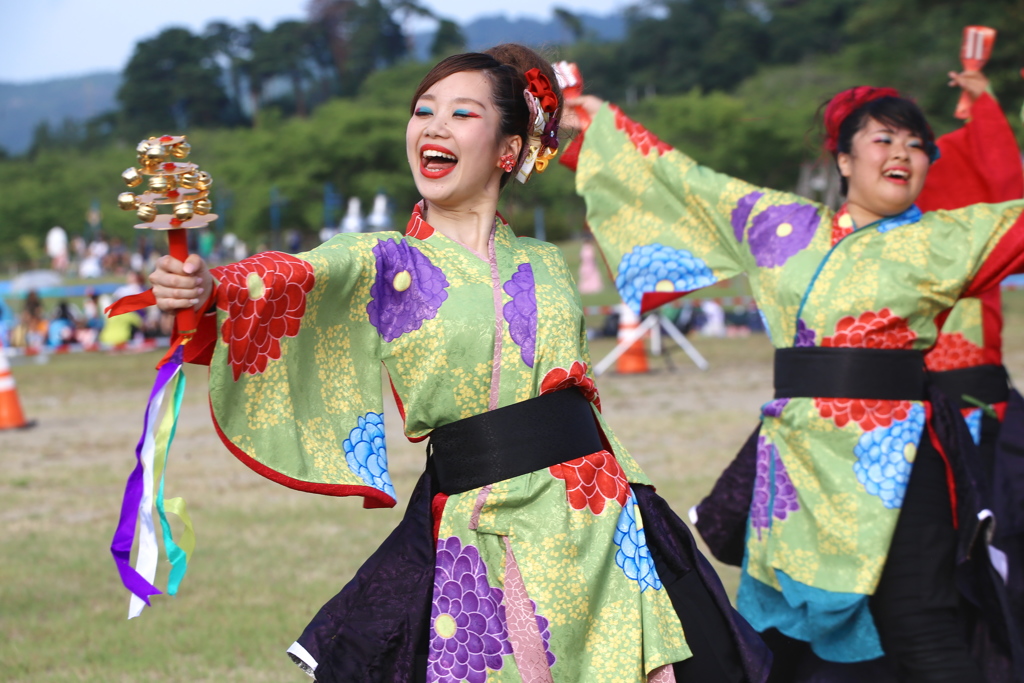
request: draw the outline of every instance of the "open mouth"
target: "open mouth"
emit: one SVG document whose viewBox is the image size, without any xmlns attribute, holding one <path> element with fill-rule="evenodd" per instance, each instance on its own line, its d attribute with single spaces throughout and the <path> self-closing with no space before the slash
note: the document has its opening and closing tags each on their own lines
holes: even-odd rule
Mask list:
<svg viewBox="0 0 1024 683">
<path fill-rule="evenodd" d="M 883 177 L 895 182 L 902 184 L 908 183 L 910 176 L 909 170 L 898 168 L 892 168 L 894 169 L 889 169 L 883 172 Z"/>
<path fill-rule="evenodd" d="M 422 175 L 429 178 L 440 178 L 450 173 L 458 163 L 458 159 L 455 154 L 446 148 L 436 145 L 428 144 L 420 148 L 420 167 Z"/>
</svg>

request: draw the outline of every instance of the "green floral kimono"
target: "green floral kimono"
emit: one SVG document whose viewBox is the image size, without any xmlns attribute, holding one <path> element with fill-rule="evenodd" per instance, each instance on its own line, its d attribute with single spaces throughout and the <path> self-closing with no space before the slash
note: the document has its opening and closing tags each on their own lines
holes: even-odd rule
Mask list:
<svg viewBox="0 0 1024 683">
<path fill-rule="evenodd" d="M 924 350 L 936 343 L 936 319 L 961 297 L 991 286 L 1019 265 L 1024 237 L 1020 216 L 1024 201 L 923 214 L 916 208 L 867 226 L 855 226 L 844 209 L 838 213 L 796 195 L 758 187 L 709 170 L 661 141 L 613 107 L 604 107 L 596 116 L 579 149 L 576 185 L 588 206 L 587 218 L 626 303 L 638 311 L 651 309 L 686 293 L 745 273 L 776 348 L 810 346 Z M 739 610 L 759 632 L 772 627 L 810 642 L 819 656 L 838 662 L 878 657 L 882 651 L 866 600 L 877 586 L 930 407 L 924 402 L 819 398 L 774 399 L 763 407 L 757 458 L 758 477 L 750 512 L 745 558 L 738 599 Z"/>
<path fill-rule="evenodd" d="M 217 431 L 230 450 L 256 471 L 288 487 L 327 494 L 364 496 L 366 507 L 393 506 L 397 496 L 389 476 L 383 423 L 381 365 L 386 368 L 410 439 L 421 440 L 438 426 L 574 385 L 590 400 L 609 449 L 546 469 L 433 501 L 444 509 L 436 526 L 437 549 L 427 680 L 448 682 L 579 681 L 612 683 L 674 680 L 671 664 L 691 657 L 681 624 L 651 559 L 631 485 L 650 482 L 604 422 L 591 374 L 581 305 L 566 264 L 556 246 L 517 236 L 498 218 L 484 256 L 431 229 L 417 208 L 405 236 L 397 232 L 339 235 L 314 250 L 295 256 L 268 252 L 216 270 L 216 310 L 186 349 L 192 360 L 211 363 L 210 395 Z M 298 642 L 289 652 L 309 671 L 316 669 L 318 656 Z"/>
</svg>

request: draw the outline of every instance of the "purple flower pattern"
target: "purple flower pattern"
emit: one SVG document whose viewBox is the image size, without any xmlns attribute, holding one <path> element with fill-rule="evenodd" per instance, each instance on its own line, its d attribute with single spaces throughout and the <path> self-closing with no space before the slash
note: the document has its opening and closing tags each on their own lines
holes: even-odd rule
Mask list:
<svg viewBox="0 0 1024 683">
<path fill-rule="evenodd" d="M 747 236 L 750 248 L 758 267 L 776 267 L 784 265 L 788 259 L 802 250 L 809 244 L 813 237 L 820 220 L 817 210 L 813 205 L 794 203 L 769 207 L 754 217 Z"/>
<path fill-rule="evenodd" d="M 544 646 L 546 659 L 549 667 L 553 666 L 556 661 L 556 657 L 551 650 L 550 645 L 551 636 L 550 629 L 550 623 L 548 619 L 541 615 L 536 613 L 536 602 L 530 601 L 533 605 L 539 632 Z"/>
<path fill-rule="evenodd" d="M 814 330 L 807 327 L 806 323 L 801 318 L 797 322 L 797 332 L 794 344 L 795 347 L 811 347 L 815 346 L 815 342 L 816 334 Z"/>
<path fill-rule="evenodd" d="M 446 289 L 449 284 L 442 270 L 436 266 L 418 249 L 404 239 L 399 241 L 379 240 L 373 249 L 376 259 L 376 277 L 370 291 L 371 299 L 366 308 L 371 323 L 386 342 L 391 342 L 406 333 L 418 330 L 426 320 L 433 319 L 448 296 Z"/>
<path fill-rule="evenodd" d="M 473 545 L 463 546 L 458 536 L 438 539 L 431 619 L 427 679 L 428 683 L 485 683 L 488 670 L 500 670 L 504 664 L 503 655 L 513 654 L 508 635 L 502 590 L 488 586 L 486 565 Z"/>
<path fill-rule="evenodd" d="M 763 197 L 763 193 L 755 191 L 746 195 L 739 200 L 736 207 L 731 214 L 731 221 L 737 242 L 742 242 L 745 228 L 750 214 L 758 200 Z"/>
<path fill-rule="evenodd" d="M 770 401 L 762 406 L 762 415 L 769 417 L 776 418 L 780 417 L 784 408 L 789 402 L 790 398 L 781 398 Z"/>
<path fill-rule="evenodd" d="M 796 490 L 790 479 L 776 447 L 763 436 L 759 436 L 758 441 L 755 487 L 750 512 L 751 524 L 761 540 L 761 530 L 771 527 L 772 517 L 783 522 L 790 513 L 800 509 Z"/>
<path fill-rule="evenodd" d="M 503 285 L 504 292 L 513 298 L 503 306 L 503 316 L 509 327 L 509 333 L 513 340 L 520 348 L 523 361 L 530 368 L 534 367 L 537 326 L 537 309 L 534 278 L 531 263 L 520 264 L 514 275 Z"/>
</svg>

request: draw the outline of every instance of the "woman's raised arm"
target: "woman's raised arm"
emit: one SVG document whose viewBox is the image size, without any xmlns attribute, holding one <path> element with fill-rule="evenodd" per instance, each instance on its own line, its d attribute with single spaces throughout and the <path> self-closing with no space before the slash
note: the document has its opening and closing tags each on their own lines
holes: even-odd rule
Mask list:
<svg viewBox="0 0 1024 683">
<path fill-rule="evenodd" d="M 709 169 L 664 142 L 616 108 L 589 96 L 570 101 L 579 108 L 570 124 L 577 126 L 588 117 L 592 119 L 578 148 L 576 190 L 587 202 L 587 218 L 625 301 L 637 310 L 648 310 L 687 293 L 746 272 L 777 268 L 817 240 L 826 251 L 831 231 L 832 212 L 804 197 L 760 187 Z"/>
</svg>

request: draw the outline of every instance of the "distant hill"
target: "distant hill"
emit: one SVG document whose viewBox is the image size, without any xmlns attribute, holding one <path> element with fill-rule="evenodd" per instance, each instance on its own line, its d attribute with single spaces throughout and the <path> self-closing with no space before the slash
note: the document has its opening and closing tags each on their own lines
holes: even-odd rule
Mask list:
<svg viewBox="0 0 1024 683">
<path fill-rule="evenodd" d="M 81 121 L 116 107 L 115 95 L 121 81 L 120 73 L 104 72 L 90 75 L 23 84 L 0 83 L 0 143 L 9 153 L 18 154 L 25 152 L 31 143 L 32 133 L 38 123 L 45 120 L 57 125 L 67 117 Z"/>
<path fill-rule="evenodd" d="M 518 42 L 533 46 L 565 44 L 573 42 L 573 35 L 556 19 L 542 20 L 529 18 L 509 19 L 502 14 L 479 18 L 462 26 L 469 50 L 481 50 L 505 42 Z M 603 15 L 578 13 L 586 31 L 600 41 L 614 41 L 624 39 L 626 31 L 626 20 L 622 13 Z M 433 39 L 433 31 L 413 34 L 414 53 L 419 60 L 427 59 L 430 45 Z"/>
<path fill-rule="evenodd" d="M 115 96 L 121 81 L 120 73 L 110 72 L 24 84 L 0 83 L 0 145 L 13 155 L 22 154 L 30 147 L 33 130 L 40 121 L 47 120 L 52 124 L 60 124 L 66 117 L 81 121 L 117 107 Z M 557 19 L 544 20 L 525 18 L 511 20 L 501 14 L 476 19 L 462 27 L 470 50 L 478 50 L 505 42 L 518 42 L 535 46 L 571 43 L 574 38 Z M 603 16 L 581 12 L 580 17 L 587 32 L 598 40 L 611 41 L 623 39 L 626 28 L 625 18 L 620 12 Z M 414 57 L 426 61 L 434 32 L 425 32 L 412 35 Z"/>
</svg>

